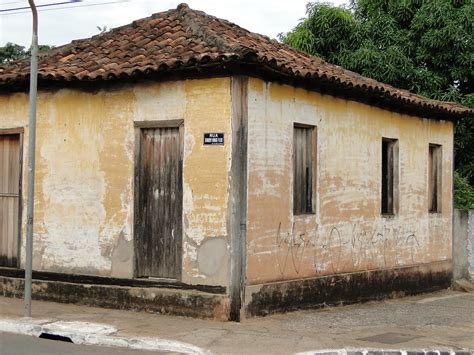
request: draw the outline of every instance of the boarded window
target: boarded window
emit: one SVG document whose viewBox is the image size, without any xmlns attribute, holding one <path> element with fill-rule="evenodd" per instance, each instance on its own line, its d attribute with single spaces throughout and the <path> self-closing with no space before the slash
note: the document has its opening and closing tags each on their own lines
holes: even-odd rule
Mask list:
<svg viewBox="0 0 474 355">
<path fill-rule="evenodd" d="M 0 135 L 0 266 L 13 267 L 18 267 L 19 257 L 20 228 L 20 177 L 21 173 L 20 150 L 20 134 L 11 134 L 9 135 Z"/>
<path fill-rule="evenodd" d="M 295 125 L 294 130 L 294 142 L 293 163 L 294 167 L 293 182 L 293 203 L 295 215 L 315 213 L 315 208 L 314 194 L 315 188 L 315 172 L 316 150 L 316 128 L 311 126 L 305 126 Z"/>
<path fill-rule="evenodd" d="M 392 215 L 396 213 L 398 202 L 398 140 L 394 139 L 384 138 L 382 140 L 382 160 L 381 183 L 381 213 L 383 214 Z"/>
<path fill-rule="evenodd" d="M 429 147 L 428 177 L 428 192 L 429 190 L 428 200 L 429 212 L 433 213 L 437 213 L 441 212 L 441 171 L 442 151 L 440 145 L 430 144 Z"/>
</svg>

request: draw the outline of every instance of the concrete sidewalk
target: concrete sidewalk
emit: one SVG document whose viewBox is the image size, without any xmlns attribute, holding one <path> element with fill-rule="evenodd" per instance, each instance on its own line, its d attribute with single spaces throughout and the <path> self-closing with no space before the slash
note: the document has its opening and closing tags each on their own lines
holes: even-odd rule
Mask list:
<svg viewBox="0 0 474 355">
<path fill-rule="evenodd" d="M 247 320 L 241 323 L 228 323 L 136 312 L 104 309 L 46 302 L 33 302 L 33 319 L 22 320 L 23 300 L 0 297 L 0 320 L 5 324 L 17 324 L 18 328 L 42 324 L 47 326 L 55 321 L 68 325 L 68 331 L 74 333 L 74 324 L 79 324 L 80 332 L 89 332 L 96 337 L 98 332 L 111 339 L 122 339 L 121 345 L 111 340 L 110 345 L 129 346 L 139 339 L 163 345 L 165 341 L 175 347 L 158 349 L 180 352 L 242 353 L 261 353 L 284 354 L 346 348 L 357 349 L 436 350 L 461 350 L 474 349 L 474 293 L 445 291 L 436 293 L 349 306 L 334 307 L 317 310 L 302 311 Z M 83 322 L 103 324 L 106 330 L 85 326 Z M 185 346 L 181 351 L 178 344 Z"/>
</svg>

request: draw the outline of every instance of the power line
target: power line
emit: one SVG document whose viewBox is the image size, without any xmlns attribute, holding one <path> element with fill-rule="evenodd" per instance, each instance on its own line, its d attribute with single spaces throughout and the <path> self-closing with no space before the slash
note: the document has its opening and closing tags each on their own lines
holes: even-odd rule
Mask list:
<svg viewBox="0 0 474 355">
<path fill-rule="evenodd" d="M 22 3 L 24 4 L 26 2 L 22 1 L 13 1 L 9 2 L 0 2 L 0 5 L 4 6 L 5 5 L 13 4 Z"/>
<path fill-rule="evenodd" d="M 25 0 L 19 0 L 15 1 L 5 2 L 0 1 L 0 6 L 3 6 L 15 4 L 25 4 Z M 44 4 L 38 4 L 35 6 L 40 6 Z M 47 0 L 43 0 L 44 3 Z M 83 2 L 86 0 L 82 0 Z M 27 7 L 25 6 L 25 8 L 29 8 Z"/>
<path fill-rule="evenodd" d="M 4 3 L 0 2 L 0 6 L 10 5 L 11 4 L 15 4 L 24 3 L 24 1 L 11 1 L 13 2 L 8 2 Z"/>
<path fill-rule="evenodd" d="M 70 0 L 66 1 L 58 3 L 52 3 L 40 5 L 36 5 L 36 8 L 45 7 L 49 7 L 59 5 L 69 4 L 74 3 L 80 2 L 83 0 Z M 21 10 L 30 9 L 30 7 L 20 7 L 16 8 L 13 8 L 0 10 L 0 12 L 7 12 Z"/>
<path fill-rule="evenodd" d="M 72 8 L 90 7 L 95 6 L 100 6 L 118 3 L 130 2 L 132 0 L 119 0 L 115 1 L 111 1 L 102 3 L 94 3 L 81 5 L 71 6 L 65 6 L 57 8 L 51 8 L 39 10 L 37 11 L 41 12 L 45 12 L 49 11 L 62 10 Z M 25 13 L 29 13 L 29 11 L 25 10 L 20 10 L 20 11 L 4 13 L 0 13 L 0 16 L 13 15 L 21 14 Z"/>
<path fill-rule="evenodd" d="M 0 1 L 0 7 L 4 7 L 8 5 L 21 4 L 25 4 L 25 0 L 21 1 L 17 1 L 3 2 Z"/>
</svg>

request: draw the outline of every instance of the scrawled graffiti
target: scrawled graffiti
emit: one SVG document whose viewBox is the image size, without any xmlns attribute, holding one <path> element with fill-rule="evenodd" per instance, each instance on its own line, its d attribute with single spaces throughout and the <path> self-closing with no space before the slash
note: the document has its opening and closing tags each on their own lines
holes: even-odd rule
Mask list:
<svg viewBox="0 0 474 355">
<path fill-rule="evenodd" d="M 417 227 L 409 225 L 396 225 L 384 224 L 367 226 L 355 223 L 341 224 L 307 230 L 303 228 L 296 228 L 294 221 L 288 230 L 284 231 L 281 223 L 277 226 L 275 241 L 278 251 L 278 256 L 277 260 L 279 272 L 283 275 L 287 272 L 296 272 L 298 275 L 306 263 L 311 263 L 311 267 L 318 273 L 338 273 L 350 270 L 394 267 L 409 263 L 413 264 L 418 262 L 417 258 L 422 246 L 417 235 Z"/>
</svg>

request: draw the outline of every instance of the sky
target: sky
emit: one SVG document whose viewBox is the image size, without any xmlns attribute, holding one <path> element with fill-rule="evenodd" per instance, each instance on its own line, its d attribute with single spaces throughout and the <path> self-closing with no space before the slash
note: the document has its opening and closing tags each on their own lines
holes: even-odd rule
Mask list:
<svg viewBox="0 0 474 355">
<path fill-rule="evenodd" d="M 266 35 L 272 38 L 276 38 L 278 33 L 290 31 L 305 14 L 305 7 L 308 0 L 181 0 L 174 1 L 170 0 L 83 0 L 72 4 L 61 5 L 39 8 L 39 43 L 57 46 L 68 43 L 75 39 L 87 38 L 99 33 L 97 26 L 111 28 L 128 24 L 137 19 L 149 16 L 154 13 L 176 8 L 178 4 L 184 1 L 193 9 L 201 10 L 211 15 L 226 19 L 239 25 L 251 31 Z M 28 9 L 11 12 L 2 12 L 2 10 L 29 6 L 27 0 L 0 0 L 0 47 L 10 41 L 28 48 L 31 42 L 31 13 Z M 41 5 L 65 2 L 74 0 L 35 0 L 36 5 Z M 325 0 L 338 5 L 348 4 L 348 0 Z"/>
</svg>

